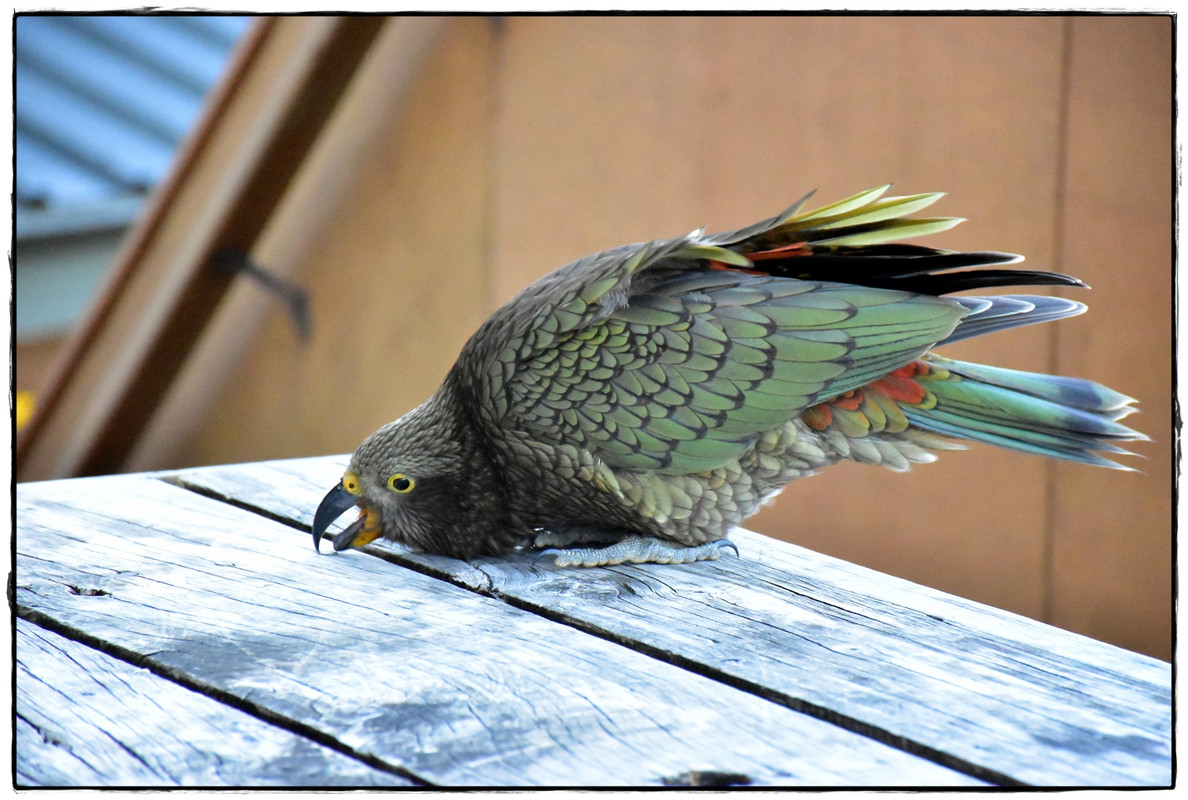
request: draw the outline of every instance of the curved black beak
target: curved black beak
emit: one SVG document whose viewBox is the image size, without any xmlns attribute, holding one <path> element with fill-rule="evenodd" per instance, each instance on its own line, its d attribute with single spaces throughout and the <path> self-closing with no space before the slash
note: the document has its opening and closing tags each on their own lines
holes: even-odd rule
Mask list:
<svg viewBox="0 0 1188 800">
<path fill-rule="evenodd" d="M 320 552 L 320 541 L 328 526 L 347 510 L 355 506 L 357 498 L 345 490 L 341 482 L 326 494 L 316 510 L 312 525 L 312 533 L 315 549 Z"/>
</svg>

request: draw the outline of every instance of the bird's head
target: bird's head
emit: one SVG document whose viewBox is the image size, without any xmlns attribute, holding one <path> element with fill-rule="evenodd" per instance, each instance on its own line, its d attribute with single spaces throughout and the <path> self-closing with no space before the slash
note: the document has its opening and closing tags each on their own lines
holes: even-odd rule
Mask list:
<svg viewBox="0 0 1188 800">
<path fill-rule="evenodd" d="M 356 548 L 383 536 L 415 550 L 467 557 L 471 542 L 481 540 L 480 530 L 496 512 L 497 494 L 489 480 L 490 467 L 468 438 L 459 434 L 458 425 L 442 411 L 436 397 L 414 411 L 372 433 L 355 451 L 340 483 L 325 496 L 315 514 L 312 531 L 316 548 L 329 525 L 351 507 L 359 507 L 359 518 L 333 538 L 334 551 Z"/>
</svg>

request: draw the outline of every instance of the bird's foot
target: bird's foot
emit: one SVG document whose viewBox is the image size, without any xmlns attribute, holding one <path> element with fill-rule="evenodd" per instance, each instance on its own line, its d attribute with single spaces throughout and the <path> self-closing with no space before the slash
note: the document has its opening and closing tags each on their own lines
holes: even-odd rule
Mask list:
<svg viewBox="0 0 1188 800">
<path fill-rule="evenodd" d="M 727 548 L 738 554 L 738 548 L 728 539 L 722 539 L 697 546 L 684 546 L 667 542 L 651 537 L 632 535 L 606 547 L 584 547 L 561 549 L 552 548 L 541 551 L 537 557 L 553 557 L 554 565 L 560 567 L 577 566 L 590 567 L 615 565 L 625 563 L 645 563 L 678 564 L 706 560 L 717 560 Z"/>
</svg>

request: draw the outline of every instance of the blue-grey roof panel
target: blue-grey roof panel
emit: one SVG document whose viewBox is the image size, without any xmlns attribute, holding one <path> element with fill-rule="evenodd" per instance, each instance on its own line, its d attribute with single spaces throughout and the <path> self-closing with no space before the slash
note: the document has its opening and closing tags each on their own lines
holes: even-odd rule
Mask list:
<svg viewBox="0 0 1188 800">
<path fill-rule="evenodd" d="M 89 204 L 101 201 L 112 194 L 110 182 L 103 180 L 65 160 L 59 152 L 42 144 L 21 131 L 16 132 L 16 147 L 21 155 L 22 168 L 16 172 L 16 195 L 21 198 L 35 198 L 50 197 L 56 194 L 75 198 L 76 202 Z M 18 216 L 23 210 L 18 206 Z"/>
<path fill-rule="evenodd" d="M 37 75 L 71 93 L 76 101 L 104 107 L 109 115 L 126 117 L 145 124 L 166 143 L 175 142 L 183 135 L 193 118 L 195 98 L 201 98 L 202 92 L 170 82 L 119 52 L 79 35 L 58 18 L 49 18 L 53 24 L 46 24 L 37 36 L 18 37 L 18 79 L 23 74 Z M 25 108 L 44 100 L 37 93 L 20 98 Z"/>
<path fill-rule="evenodd" d="M 24 105 L 18 130 L 48 148 L 56 150 L 63 160 L 74 162 L 77 167 L 110 184 L 114 193 L 140 190 L 153 184 L 167 170 L 175 144 L 159 140 L 125 118 L 108 113 L 84 99 L 76 97 L 51 81 L 26 73 L 17 75 L 16 92 L 34 99 Z"/>
<path fill-rule="evenodd" d="M 138 15 L 106 16 L 22 15 L 16 18 L 16 188 L 18 217 L 23 207 L 65 206 L 142 193 L 164 177 L 178 144 L 194 123 L 207 92 L 225 68 L 230 52 L 251 21 L 247 17 Z"/>
<path fill-rule="evenodd" d="M 176 85 L 179 90 L 200 95 L 217 77 L 221 71 L 226 52 L 195 36 L 185 27 L 178 25 L 177 18 L 145 16 L 135 17 L 97 17 L 58 17 L 59 24 L 68 25 L 72 34 L 81 37 L 139 67 L 142 74 L 151 75 Z"/>
</svg>

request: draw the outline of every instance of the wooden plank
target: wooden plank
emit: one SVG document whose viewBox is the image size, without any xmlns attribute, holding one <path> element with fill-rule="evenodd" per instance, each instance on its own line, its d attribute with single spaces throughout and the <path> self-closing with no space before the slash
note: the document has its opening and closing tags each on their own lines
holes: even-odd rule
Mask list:
<svg viewBox="0 0 1188 800">
<path fill-rule="evenodd" d="M 755 784 L 975 784 L 976 780 L 910 754 L 508 604 L 371 557 L 332 558 L 316 555 L 300 531 L 144 475 L 20 485 L 18 489 L 17 614 L 76 631 L 135 654 L 155 671 L 185 677 L 188 685 L 248 701 L 299 730 L 338 741 L 345 752 L 428 783 L 455 785 L 651 785 L 709 775 Z"/>
<path fill-rule="evenodd" d="M 235 276 L 213 265 L 212 259 L 224 249 L 248 255 L 384 20 L 372 17 L 279 17 L 262 20 L 243 48 L 166 181 L 120 255 L 112 277 L 90 315 L 65 347 L 37 412 L 17 442 L 18 469 L 23 480 L 117 471 Z"/>
<path fill-rule="evenodd" d="M 528 556 L 470 562 L 407 553 L 379 544 L 386 556 L 621 641 L 666 654 L 665 658 L 787 704 L 848 725 L 912 743 L 922 751 L 944 753 L 970 771 L 989 770 L 1020 782 L 1047 785 L 1165 785 L 1170 779 L 1170 667 L 1167 663 L 741 530 L 734 534 L 744 556 L 693 568 L 635 567 L 574 571 L 534 565 Z M 338 479 L 344 456 L 185 471 L 169 479 L 261 510 L 306 527 L 323 489 Z M 696 631 L 682 621 L 698 619 Z"/>
<path fill-rule="evenodd" d="M 16 785 L 21 786 L 164 786 L 369 785 L 412 786 L 409 780 L 374 768 L 299 735 L 266 722 L 99 651 L 18 618 L 16 622 L 16 691 L 15 706 L 17 745 Z"/>
</svg>

